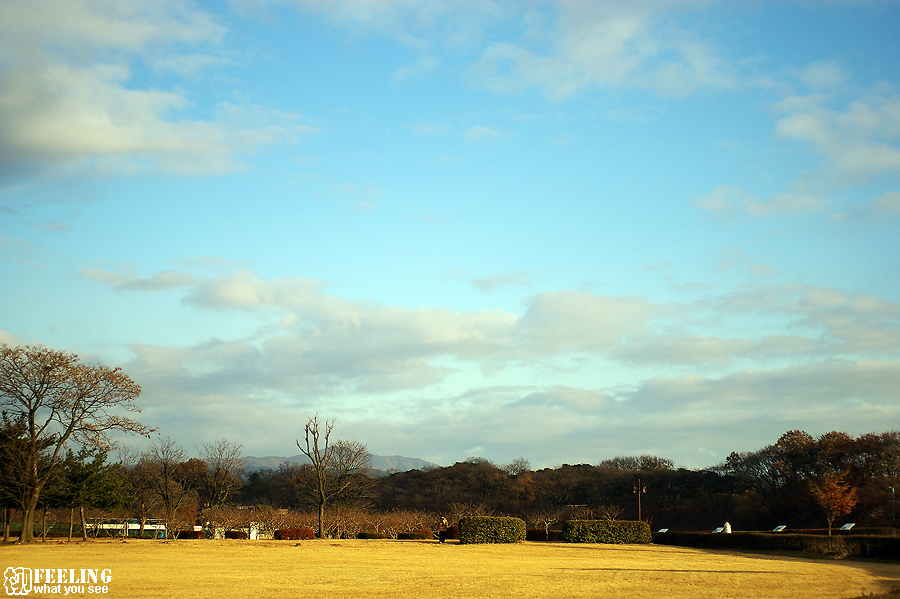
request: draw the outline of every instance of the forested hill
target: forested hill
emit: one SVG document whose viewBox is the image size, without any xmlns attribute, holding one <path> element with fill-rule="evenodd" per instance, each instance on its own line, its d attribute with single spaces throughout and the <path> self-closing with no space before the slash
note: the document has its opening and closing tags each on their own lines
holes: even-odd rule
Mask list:
<svg viewBox="0 0 900 599">
<path fill-rule="evenodd" d="M 413 458 L 396 455 L 390 456 L 373 455 L 370 461 L 370 469 L 386 473 L 396 471 L 403 472 L 416 469 L 423 469 L 439 467 L 438 465 L 418 458 Z M 268 469 L 274 470 L 284 463 L 301 465 L 311 463 L 305 455 L 297 455 L 292 457 L 270 456 L 257 457 L 251 456 L 244 457 L 244 468 L 248 474 L 259 470 Z"/>
</svg>

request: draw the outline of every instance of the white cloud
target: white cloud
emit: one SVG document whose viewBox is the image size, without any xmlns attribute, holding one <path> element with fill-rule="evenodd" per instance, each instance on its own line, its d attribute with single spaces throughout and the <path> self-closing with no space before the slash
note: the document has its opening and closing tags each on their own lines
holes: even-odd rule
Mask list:
<svg viewBox="0 0 900 599">
<path fill-rule="evenodd" d="M 813 194 L 784 192 L 775 194 L 767 199 L 761 199 L 738 188 L 722 184 L 706 194 L 696 197 L 693 203 L 697 208 L 709 212 L 712 216 L 728 220 L 743 217 L 761 218 L 782 215 L 797 215 L 823 213 L 832 205 L 833 201 Z"/>
<path fill-rule="evenodd" d="M 226 171 L 235 167 L 235 154 L 296 136 L 310 130 L 294 116 L 222 103 L 213 119 L 184 119 L 179 113 L 192 105 L 187 93 L 180 89 L 167 91 L 144 86 L 134 80 L 132 65 L 142 60 L 158 68 L 186 74 L 215 61 L 212 53 L 178 53 L 177 48 L 199 45 L 217 47 L 226 31 L 210 14 L 176 1 L 128 2 L 74 0 L 62 3 L 37 0 L 24 3 L 4 3 L 0 8 L 0 122 L 0 160 L 11 174 L 20 171 L 23 164 L 43 164 L 50 169 L 55 164 L 79 163 L 118 172 L 152 168 L 188 174 Z"/>
<path fill-rule="evenodd" d="M 532 284 L 531 276 L 527 273 L 518 271 L 514 271 L 507 273 L 499 274 L 488 277 L 473 279 L 472 283 L 483 292 L 487 293 L 499 288 L 511 286 L 528 286 Z"/>
<path fill-rule="evenodd" d="M 513 133 L 510 131 L 501 129 L 491 128 L 479 125 L 480 126 L 472 126 L 466 130 L 466 139 L 473 141 L 487 141 L 501 139 L 508 137 Z"/>
<path fill-rule="evenodd" d="M 192 286 L 195 281 L 194 277 L 186 273 L 172 270 L 155 273 L 151 278 L 142 278 L 132 273 L 124 274 L 115 273 L 95 267 L 83 267 L 80 272 L 81 276 L 107 284 L 119 290 L 129 290 L 150 291 Z"/>
<path fill-rule="evenodd" d="M 871 200 L 852 207 L 848 211 L 831 215 L 832 220 L 839 221 L 863 221 L 872 224 L 882 224 L 900 218 L 900 192 L 892 191 L 881 195 Z"/>
<path fill-rule="evenodd" d="M 788 98 L 776 107 L 787 113 L 776 123 L 775 134 L 779 138 L 809 143 L 824 160 L 816 176 L 828 181 L 846 185 L 866 184 L 881 175 L 900 173 L 900 96 L 873 93 L 859 98 L 841 109 L 829 108 L 824 97 L 809 98 L 806 102 L 796 98 Z"/>
<path fill-rule="evenodd" d="M 710 43 L 699 39 L 696 34 L 684 31 L 665 17 L 675 14 L 694 3 L 629 3 L 612 1 L 574 0 L 556 4 L 556 27 L 550 31 L 544 30 L 543 48 L 534 43 L 497 42 L 487 48 L 472 69 L 473 76 L 489 89 L 506 92 L 529 87 L 543 88 L 553 98 L 565 98 L 589 87 L 634 87 L 651 89 L 664 96 L 683 95 L 704 87 L 733 88 L 741 84 L 734 67 L 721 58 Z"/>
</svg>

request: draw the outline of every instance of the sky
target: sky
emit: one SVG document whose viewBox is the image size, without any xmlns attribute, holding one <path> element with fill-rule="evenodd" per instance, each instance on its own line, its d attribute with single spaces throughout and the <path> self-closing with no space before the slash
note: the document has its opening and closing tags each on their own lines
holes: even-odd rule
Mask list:
<svg viewBox="0 0 900 599">
<path fill-rule="evenodd" d="M 731 451 L 752 451 L 774 442 L 786 431 L 869 433 L 900 429 L 900 2 L 848 0 L 558 0 L 241 0 L 206 2 L 155 0 L 0 0 L 0 343 L 41 345 L 77 353 L 83 361 L 120 367 L 142 387 L 140 421 L 192 452 L 222 437 L 243 446 L 244 455 L 294 456 L 308 416 L 335 419 L 334 436 L 363 442 L 373 454 L 414 456 L 445 466 L 477 455 L 501 465 L 521 456 L 538 468 L 650 453 L 694 469 L 721 463 Z M 139 450 L 151 442 L 128 436 L 122 442 Z"/>
</svg>

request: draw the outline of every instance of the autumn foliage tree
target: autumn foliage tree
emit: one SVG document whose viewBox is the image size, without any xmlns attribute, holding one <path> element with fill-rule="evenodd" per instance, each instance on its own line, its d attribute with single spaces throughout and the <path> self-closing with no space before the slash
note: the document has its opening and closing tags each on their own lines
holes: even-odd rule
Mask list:
<svg viewBox="0 0 900 599">
<path fill-rule="evenodd" d="M 814 480 L 809 480 L 810 491 L 816 502 L 824 511 L 828 526 L 828 534 L 831 535 L 832 525 L 837 517 L 849 514 L 857 502 L 857 490 L 846 481 L 846 473 L 831 473 Z"/>
<path fill-rule="evenodd" d="M 22 421 L 24 428 L 17 460 L 22 464 L 22 493 L 20 502 L 23 512 L 22 542 L 33 542 L 34 515 L 43 489 L 64 457 L 66 444 L 72 442 L 101 449 L 110 448 L 109 433 L 119 431 L 148 435 L 149 430 L 138 422 L 125 416 L 121 412 L 140 412 L 133 402 L 140 394 L 141 388 L 118 368 L 81 363 L 76 354 L 35 346 L 11 347 L 4 344 L 0 348 L 0 407 L 14 421 Z"/>
</svg>

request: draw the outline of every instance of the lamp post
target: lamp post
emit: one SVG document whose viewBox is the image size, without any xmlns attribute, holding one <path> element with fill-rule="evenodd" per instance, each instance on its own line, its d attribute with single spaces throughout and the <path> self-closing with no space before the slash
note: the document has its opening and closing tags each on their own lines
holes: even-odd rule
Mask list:
<svg viewBox="0 0 900 599">
<path fill-rule="evenodd" d="M 633 487 L 633 493 L 637 494 L 638 504 L 638 521 L 641 521 L 641 495 L 647 493 L 647 489 L 646 486 L 643 486 L 640 478 L 639 477 L 637 485 Z"/>
<path fill-rule="evenodd" d="M 888 486 L 891 491 L 892 501 L 892 527 L 896 526 L 897 515 L 896 513 L 895 492 L 895 488 L 892 486 Z"/>
</svg>

